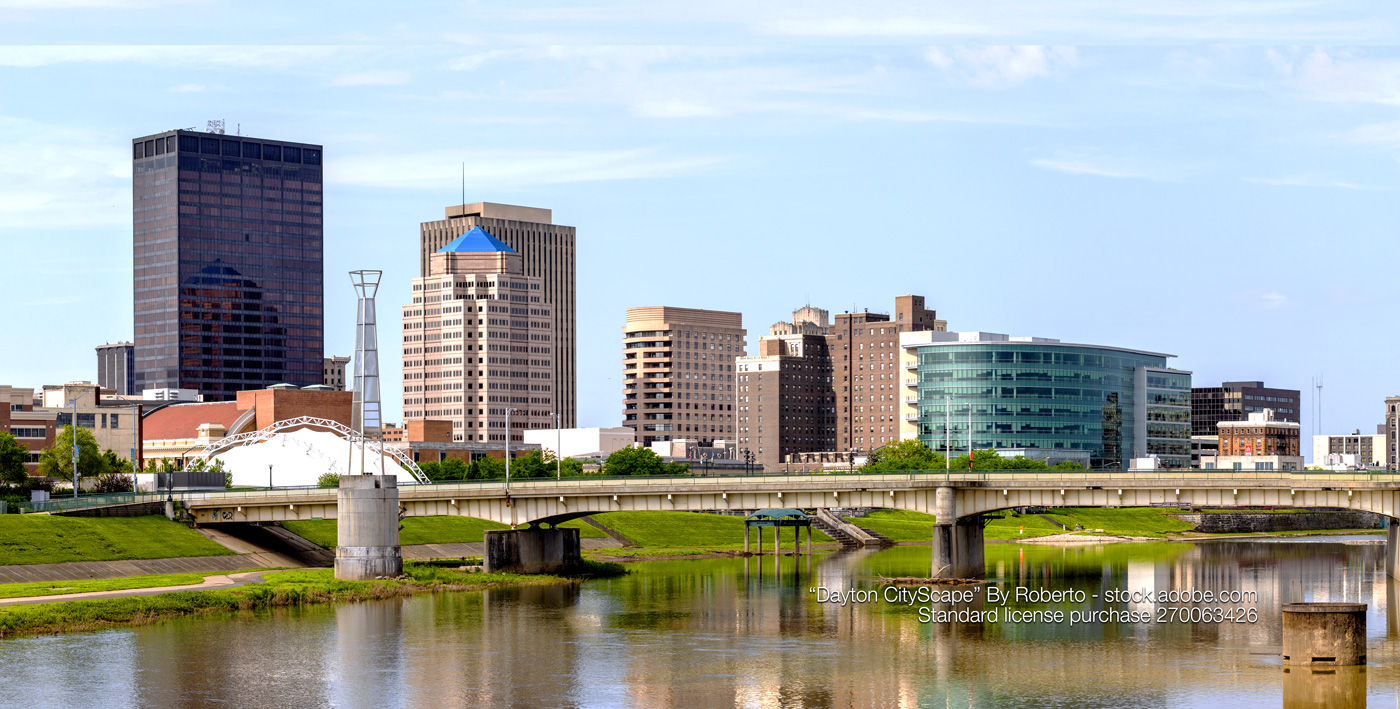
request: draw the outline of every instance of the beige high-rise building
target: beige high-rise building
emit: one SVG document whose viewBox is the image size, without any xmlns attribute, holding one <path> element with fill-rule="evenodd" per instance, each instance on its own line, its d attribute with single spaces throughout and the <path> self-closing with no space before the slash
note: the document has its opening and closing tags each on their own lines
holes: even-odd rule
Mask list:
<svg viewBox="0 0 1400 709">
<path fill-rule="evenodd" d="M 732 440 L 735 436 L 735 359 L 744 355 L 744 332 L 741 313 L 657 306 L 628 309 L 623 334 L 623 375 L 624 425 L 636 431 L 638 443 L 645 446 L 654 441 L 689 439 L 708 444 L 716 440 Z"/>
<path fill-rule="evenodd" d="M 346 391 L 346 372 L 347 366 L 350 361 L 350 357 L 338 356 L 331 356 L 323 358 L 323 384 L 330 387 L 336 391 Z"/>
<path fill-rule="evenodd" d="M 575 305 L 576 273 L 575 227 L 553 224 L 551 210 L 482 202 L 446 207 L 445 220 L 422 223 L 420 227 L 420 276 L 429 276 L 432 255 L 473 227 L 480 227 L 519 253 L 523 266 L 523 275 L 542 279 L 543 304 L 549 308 L 553 351 L 552 375 L 554 410 L 560 414 L 564 428 L 577 426 L 576 309 Z"/>
<path fill-rule="evenodd" d="M 523 444 L 523 429 L 555 428 L 555 345 L 550 306 L 545 300 L 543 278 L 525 274 L 522 255 L 480 227 L 473 227 L 432 254 L 426 276 L 413 279 L 413 304 L 403 306 L 404 398 L 404 424 L 427 419 L 452 421 L 453 441 L 506 442 L 508 409 L 510 442 Z"/>
</svg>

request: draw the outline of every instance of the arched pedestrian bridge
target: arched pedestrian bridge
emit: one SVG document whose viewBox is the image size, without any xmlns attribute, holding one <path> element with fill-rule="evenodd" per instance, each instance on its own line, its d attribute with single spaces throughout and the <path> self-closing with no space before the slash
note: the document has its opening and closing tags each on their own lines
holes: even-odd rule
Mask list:
<svg viewBox="0 0 1400 709">
<path fill-rule="evenodd" d="M 511 525 L 554 524 L 594 513 L 643 510 L 701 511 L 791 508 L 871 507 L 910 510 L 937 515 L 933 541 L 936 571 L 942 548 L 947 568 L 942 575 L 972 575 L 981 569 L 981 513 L 1015 507 L 1128 506 L 1175 504 L 1202 507 L 1266 506 L 1339 508 L 1374 512 L 1394 519 L 1400 516 L 1400 475 L 1381 473 L 1334 473 L 1214 470 L 1131 472 L 1089 471 L 988 471 L 819 474 L 791 475 L 579 478 L 475 481 L 401 487 L 398 494 L 406 516 L 471 516 Z M 178 493 L 199 523 L 331 519 L 337 517 L 335 488 L 279 488 L 270 490 Z M 1392 524 L 1387 566 L 1396 574 L 1397 530 Z"/>
</svg>

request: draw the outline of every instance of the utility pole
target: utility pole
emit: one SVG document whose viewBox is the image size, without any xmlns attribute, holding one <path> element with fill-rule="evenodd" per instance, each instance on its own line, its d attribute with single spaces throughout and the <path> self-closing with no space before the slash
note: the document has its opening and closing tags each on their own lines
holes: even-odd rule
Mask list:
<svg viewBox="0 0 1400 709">
<path fill-rule="evenodd" d="M 77 403 L 78 397 L 74 397 L 72 401 L 72 446 L 73 482 L 73 496 L 76 500 L 78 496 L 78 468 L 79 464 L 78 425 L 78 416 Z"/>
<path fill-rule="evenodd" d="M 562 432 L 560 415 L 557 412 L 553 414 L 556 421 L 556 448 L 557 480 L 562 481 Z"/>
</svg>

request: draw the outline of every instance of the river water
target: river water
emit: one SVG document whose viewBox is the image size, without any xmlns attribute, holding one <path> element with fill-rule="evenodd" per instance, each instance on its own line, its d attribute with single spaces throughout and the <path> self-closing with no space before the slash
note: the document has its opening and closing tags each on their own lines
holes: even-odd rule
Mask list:
<svg viewBox="0 0 1400 709">
<path fill-rule="evenodd" d="M 920 604 L 819 602 L 812 588 L 881 590 L 880 577 L 928 575 L 929 547 L 899 547 L 875 553 L 637 563 L 627 577 L 568 585 L 453 594 L 172 621 L 155 627 L 0 640 L 0 706 L 259 706 L 432 707 L 436 706 L 699 707 L 835 706 L 842 707 L 1175 707 L 1400 706 L 1400 632 L 1394 611 L 1396 587 L 1385 576 L 1382 547 L 1367 537 L 1289 542 L 1144 543 L 1073 546 L 988 544 L 987 575 L 1002 589 L 1077 590 L 1100 598 L 1043 603 L 928 604 L 924 612 L 951 608 L 999 610 L 997 623 L 921 622 Z M 1368 603 L 1368 667 L 1319 673 L 1280 665 L 1280 602 L 1355 601 Z M 1163 604 L 1102 604 L 1102 593 L 1115 589 L 1240 591 L 1254 595 L 1255 621 L 1137 623 L 1009 621 L 1005 611 L 1136 610 L 1155 618 Z"/>
</svg>

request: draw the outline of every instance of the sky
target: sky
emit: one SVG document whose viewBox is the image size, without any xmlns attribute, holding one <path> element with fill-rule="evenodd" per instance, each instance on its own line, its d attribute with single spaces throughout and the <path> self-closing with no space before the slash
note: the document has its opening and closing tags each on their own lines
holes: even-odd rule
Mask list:
<svg viewBox="0 0 1400 709">
<path fill-rule="evenodd" d="M 665 305 L 740 311 L 752 342 L 798 306 L 890 312 L 895 295 L 921 293 L 950 327 L 1170 352 L 1200 387 L 1253 379 L 1304 391 L 1304 436 L 1315 431 L 1312 380 L 1323 376 L 1323 430 L 1375 432 L 1385 395 L 1400 394 L 1396 225 L 1400 176 L 1400 13 L 1393 4 L 1349 0 L 800 2 L 248 2 L 137 0 L 0 0 L 0 291 L 6 324 L 0 337 L 0 382 L 24 387 L 96 377 L 94 346 L 132 338 L 130 138 L 222 118 L 232 133 L 325 145 L 326 351 L 344 355 L 353 351 L 354 299 L 346 271 L 384 269 L 379 305 L 386 420 L 402 416 L 396 315 L 417 273 L 418 225 L 461 201 L 464 162 L 466 199 L 548 208 L 578 233 L 579 424 L 616 427 L 622 419 L 620 332 L 628 306 Z"/>
</svg>

